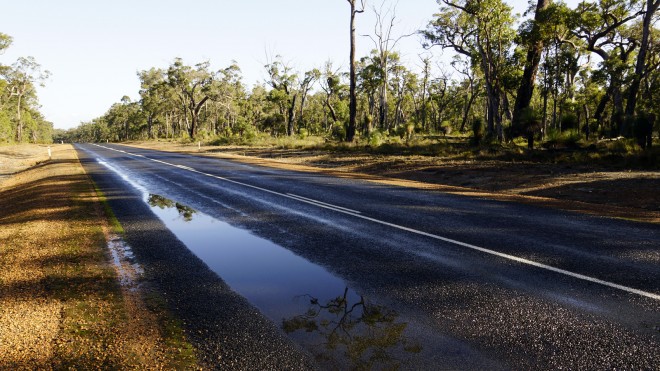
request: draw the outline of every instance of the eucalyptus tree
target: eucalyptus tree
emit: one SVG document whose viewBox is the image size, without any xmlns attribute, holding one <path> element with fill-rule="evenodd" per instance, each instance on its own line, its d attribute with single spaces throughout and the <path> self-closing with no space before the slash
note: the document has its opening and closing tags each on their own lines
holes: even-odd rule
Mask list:
<svg viewBox="0 0 660 371">
<path fill-rule="evenodd" d="M 440 130 L 445 117 L 445 111 L 451 102 L 457 98 L 450 89 L 449 82 L 449 76 L 446 74 L 442 74 L 431 79 L 429 83 L 429 97 L 431 104 L 431 115 L 432 121 L 429 129 L 436 132 Z"/>
<path fill-rule="evenodd" d="M 237 131 L 242 134 L 246 131 L 246 124 L 254 125 L 248 122 L 246 109 L 247 93 L 243 84 L 241 70 L 237 62 L 233 61 L 230 65 L 218 72 L 218 78 L 214 87 L 213 111 L 212 130 L 215 135 L 217 129 L 223 129 L 227 132 L 232 132 Z"/>
<path fill-rule="evenodd" d="M 388 100 L 389 76 L 391 71 L 398 67 L 390 65 L 390 61 L 394 61 L 398 62 L 398 56 L 393 51 L 399 41 L 413 34 L 394 36 L 393 31 L 395 25 L 396 15 L 396 8 L 392 8 L 384 9 L 385 2 L 383 2 L 378 10 L 375 6 L 371 7 L 376 18 L 373 35 L 364 35 L 371 39 L 375 48 L 375 53 L 378 57 L 373 60 L 378 61 L 382 76 L 380 90 L 379 115 L 379 123 L 381 127 L 389 129 L 388 116 L 388 108 L 389 110 Z"/>
<path fill-rule="evenodd" d="M 511 55 L 515 33 L 513 29 L 514 19 L 511 12 L 512 9 L 501 0 L 439 0 L 443 5 L 435 18 L 422 33 L 427 41 L 427 46 L 437 45 L 443 48 L 449 48 L 471 60 L 472 65 L 479 66 L 483 79 L 487 100 L 487 110 L 486 115 L 489 135 L 496 136 L 499 140 L 503 139 L 502 121 L 504 96 L 504 81 L 506 70 L 511 68 L 512 62 Z"/>
<path fill-rule="evenodd" d="M 602 60 L 602 70 L 607 76 L 608 84 L 607 93 L 601 101 L 594 116 L 600 120 L 607 103 L 610 99 L 613 105 L 612 116 L 612 123 L 620 134 L 625 134 L 627 130 L 624 117 L 623 94 L 623 87 L 626 82 L 626 75 L 629 75 L 630 65 L 629 60 L 638 43 L 631 33 L 626 24 L 644 12 L 638 7 L 638 0 L 601 0 L 597 3 L 582 1 L 574 11 L 570 27 L 574 36 L 580 39 L 584 42 L 586 50 L 599 56 Z"/>
<path fill-rule="evenodd" d="M 628 94 L 625 112 L 626 115 L 631 116 L 635 113 L 635 109 L 637 104 L 637 99 L 642 79 L 648 72 L 648 66 L 647 55 L 650 47 L 651 41 L 652 21 L 660 5 L 660 0 L 644 0 L 645 4 L 642 23 L 642 36 L 635 66 L 635 70 L 628 90 Z"/>
<path fill-rule="evenodd" d="M 429 97 L 428 90 L 429 82 L 431 71 L 431 59 L 428 57 L 420 57 L 422 64 L 422 75 L 420 83 L 421 85 L 419 90 L 420 94 L 417 95 L 418 98 L 415 102 L 415 114 L 417 115 L 417 119 L 421 126 L 423 130 L 428 131 L 427 121 L 428 115 L 428 108 L 429 104 L 428 95 Z"/>
<path fill-rule="evenodd" d="M 0 32 L 0 53 L 4 52 L 4 50 L 8 48 L 11 44 L 13 40 L 12 37 L 6 34 Z"/>
<path fill-rule="evenodd" d="M 298 81 L 298 83 L 301 99 L 300 97 L 299 127 L 302 127 L 304 123 L 304 111 L 307 98 L 309 92 L 317 81 L 321 78 L 321 71 L 315 68 L 309 71 L 305 72 L 304 76 Z"/>
<path fill-rule="evenodd" d="M 371 55 L 362 57 L 357 65 L 357 69 L 358 85 L 361 95 L 367 99 L 367 106 L 365 115 L 370 127 L 368 131 L 370 132 L 373 124 L 373 117 L 377 115 L 377 110 L 376 103 L 378 92 L 382 83 L 383 77 L 379 62 L 374 60 L 375 56 L 373 53 Z"/>
<path fill-rule="evenodd" d="M 389 82 L 394 98 L 394 118 L 393 127 L 397 128 L 403 125 L 407 126 L 412 109 L 411 108 L 414 104 L 414 97 L 418 92 L 419 84 L 417 75 L 412 72 L 402 65 L 397 65 L 392 72 L 392 76 Z M 415 128 L 412 124 L 409 129 L 408 135 L 412 134 L 410 131 Z"/>
<path fill-rule="evenodd" d="M 209 70 L 210 64 L 208 61 L 202 62 L 197 64 L 193 67 L 185 65 L 181 58 L 176 58 L 167 71 L 167 82 L 175 90 L 184 110 L 188 131 L 190 138 L 194 139 L 197 134 L 199 119 L 199 113 L 205 102 L 213 96 L 213 87 L 216 77 L 216 73 Z M 190 116 L 190 121 L 188 121 L 188 113 Z"/>
<path fill-rule="evenodd" d="M 265 66 L 269 76 L 267 83 L 273 88 L 269 94 L 269 99 L 280 107 L 280 114 L 286 118 L 286 134 L 289 136 L 293 135 L 296 112 L 295 109 L 298 97 L 300 92 L 296 87 L 298 76 L 290 65 L 282 61 L 281 56 L 276 56 L 275 60 Z"/>
<path fill-rule="evenodd" d="M 32 99 L 36 101 L 36 85 L 43 85 L 44 81 L 50 76 L 50 72 L 46 70 L 42 70 L 40 66 L 33 57 L 21 57 L 9 68 L 3 69 L 3 76 L 6 81 L 6 87 L 9 96 L 14 98 L 16 121 L 16 142 L 23 142 L 23 126 L 24 124 L 22 114 L 24 107 L 30 103 L 25 101 Z"/>
<path fill-rule="evenodd" d="M 144 127 L 144 116 L 145 112 L 142 108 L 139 102 L 134 102 L 127 96 L 123 96 L 120 102 L 113 104 L 109 109 L 102 117 L 103 121 L 107 123 L 109 134 L 113 140 L 125 140 L 140 139 L 139 135 L 147 127 Z"/>
<path fill-rule="evenodd" d="M 346 133 L 346 142 L 352 142 L 354 138 L 356 130 L 357 104 L 356 89 L 357 83 L 355 50 L 356 46 L 355 37 L 355 21 L 356 15 L 364 12 L 365 8 L 366 0 L 347 0 L 350 6 L 350 44 L 349 77 L 349 121 Z"/>
<path fill-rule="evenodd" d="M 333 122 L 326 126 L 326 130 L 331 131 L 333 126 L 340 121 L 336 106 L 347 88 L 346 85 L 342 84 L 341 77 L 338 71 L 333 69 L 331 62 L 326 62 L 321 79 L 320 86 L 324 93 L 324 98 L 323 102 L 329 113 Z"/>
<path fill-rule="evenodd" d="M 400 58 L 398 53 L 389 50 L 385 51 L 374 49 L 368 56 L 361 59 L 361 62 L 367 64 L 362 66 L 361 73 L 363 78 L 362 82 L 368 84 L 369 92 L 372 96 L 371 99 L 376 98 L 372 95 L 378 95 L 378 125 L 381 129 L 389 131 L 392 127 L 391 123 L 388 117 L 390 108 L 388 96 L 392 87 L 390 77 L 395 71 L 401 68 Z M 371 108 L 375 104 L 375 100 L 369 104 Z"/>
<path fill-rule="evenodd" d="M 521 37 L 527 49 L 524 72 L 519 87 L 517 91 L 513 114 L 513 124 L 516 125 L 523 111 L 530 106 L 534 90 L 536 76 L 541 59 L 542 53 L 548 37 L 544 29 L 548 19 L 546 10 L 553 0 L 537 0 L 534 17 L 534 19 L 524 23 L 521 28 Z"/>
<path fill-rule="evenodd" d="M 139 92 L 141 98 L 140 103 L 147 117 L 147 127 L 148 137 L 151 139 L 155 137 L 154 128 L 154 124 L 164 112 L 171 105 L 171 101 L 173 97 L 173 92 L 172 87 L 166 82 L 166 74 L 164 70 L 155 68 L 138 72 L 138 76 L 140 80 L 141 88 Z M 167 133 L 167 126 L 165 128 Z"/>
<path fill-rule="evenodd" d="M 461 89 L 459 89 L 462 93 L 464 105 L 462 110 L 461 123 L 459 130 L 462 134 L 467 130 L 466 126 L 471 114 L 473 105 L 479 94 L 478 83 L 478 79 L 475 72 L 470 63 L 461 58 L 454 58 L 451 65 L 457 72 L 463 76 L 463 78 L 459 85 Z"/>
</svg>

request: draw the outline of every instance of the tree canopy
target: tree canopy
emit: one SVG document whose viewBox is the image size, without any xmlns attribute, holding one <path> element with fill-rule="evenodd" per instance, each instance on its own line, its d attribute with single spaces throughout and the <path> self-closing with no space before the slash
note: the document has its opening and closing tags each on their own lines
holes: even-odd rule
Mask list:
<svg viewBox="0 0 660 371">
<path fill-rule="evenodd" d="M 266 80 L 252 87 L 243 84 L 239 66 L 235 62 L 223 69 L 213 70 L 209 61 L 188 65 L 178 58 L 165 68 L 155 67 L 138 73 L 141 83 L 138 101 L 114 104 L 106 114 L 73 130 L 70 135 L 74 140 L 96 141 L 159 138 L 188 138 L 221 142 L 248 141 L 259 135 L 274 136 L 317 135 L 339 140 L 368 140 L 374 136 L 395 136 L 406 139 L 416 135 L 427 136 L 468 131 L 477 120 L 486 123 L 484 135 L 494 141 L 510 141 L 522 135 L 533 148 L 533 142 L 566 131 L 593 138 L 628 136 L 652 136 L 656 120 L 660 70 L 658 58 L 657 0 L 604 0 L 579 3 L 573 10 L 561 1 L 539 0 L 532 2 L 522 18 L 503 0 L 438 0 L 438 13 L 430 15 L 427 27 L 418 33 L 430 51 L 437 50 L 442 57 L 420 56 L 417 64 L 403 63 L 396 49 L 396 41 L 408 35 L 396 34 L 394 10 L 383 12 L 383 8 L 371 7 L 378 19 L 370 38 L 376 48 L 363 57 L 354 56 L 356 42 L 370 42 L 366 38 L 356 39 L 351 25 L 351 54 L 347 71 L 335 70 L 329 62 L 307 71 L 297 69 L 279 55 L 264 66 Z M 349 0 L 351 21 L 366 10 L 364 2 Z"/>
<path fill-rule="evenodd" d="M 50 74 L 47 70 L 43 70 L 33 57 L 20 57 L 19 59 L 10 65 L 4 65 L 0 59 L 0 143 L 20 143 L 24 142 L 39 143 L 48 143 L 52 141 L 53 125 L 45 120 L 39 109 L 40 108 L 36 92 L 36 87 L 42 85 Z M 12 37 L 0 32 L 0 55 L 11 46 Z"/>
</svg>

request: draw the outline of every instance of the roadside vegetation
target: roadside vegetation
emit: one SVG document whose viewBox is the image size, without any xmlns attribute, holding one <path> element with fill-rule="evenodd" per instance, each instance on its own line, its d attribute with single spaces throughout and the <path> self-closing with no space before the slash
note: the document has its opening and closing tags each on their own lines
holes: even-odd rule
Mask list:
<svg viewBox="0 0 660 371">
<path fill-rule="evenodd" d="M 43 85 L 50 75 L 49 71 L 42 69 L 42 67 L 32 56 L 21 57 L 10 65 L 4 65 L 0 59 L 0 144 L 27 143 L 51 143 L 54 131 L 52 123 L 46 121 L 40 110 L 36 88 Z M 10 47 L 13 41 L 11 36 L 0 32 L 0 57 L 5 50 Z"/>
<path fill-rule="evenodd" d="M 195 357 L 176 322 L 170 318 L 155 293 L 130 290 L 120 284 L 116 267 L 112 264 L 108 247 L 108 237 L 116 232 L 108 218 L 91 182 L 80 165 L 71 145 L 52 146 L 52 160 L 44 158 L 45 148 L 25 145 L 21 147 L 0 147 L 1 159 L 5 160 L 14 156 L 37 165 L 16 163 L 20 172 L 0 182 L 0 203 L 4 206 L 0 218 L 0 355 L 0 369 L 136 369 L 195 368 Z"/>
<path fill-rule="evenodd" d="M 503 0 L 465 1 L 439 0 L 438 14 L 429 14 L 429 24 L 415 35 L 403 35 L 396 27 L 396 9 L 350 0 L 350 17 L 359 19 L 362 10 L 374 12 L 377 20 L 372 33 L 351 42 L 373 43 L 373 50 L 367 55 L 350 58 L 348 72 L 328 61 L 308 71 L 297 70 L 284 56 L 269 56 L 264 66 L 265 81 L 250 87 L 243 83 L 240 65 L 233 63 L 216 71 L 208 60 L 190 66 L 178 57 L 168 66 L 138 71 L 140 83 L 138 100 L 125 96 L 103 115 L 68 132 L 58 134 L 56 139 L 90 142 L 166 139 L 185 139 L 219 145 L 264 143 L 267 139 L 321 137 L 328 142 L 356 143 L 386 150 L 394 146 L 447 135 L 469 136 L 474 146 L 497 144 L 508 148 L 513 144 L 531 149 L 525 155 L 535 157 L 535 148 L 583 147 L 604 139 L 627 139 L 611 146 L 614 154 L 652 147 L 659 126 L 660 53 L 655 22 L 659 1 L 620 0 L 579 3 L 575 8 L 549 0 L 533 1 L 525 17 L 515 14 Z M 414 62 L 404 62 L 396 49 L 399 39 L 418 36 L 429 51 Z M 446 55 L 442 59 L 431 56 L 436 52 Z"/>
</svg>

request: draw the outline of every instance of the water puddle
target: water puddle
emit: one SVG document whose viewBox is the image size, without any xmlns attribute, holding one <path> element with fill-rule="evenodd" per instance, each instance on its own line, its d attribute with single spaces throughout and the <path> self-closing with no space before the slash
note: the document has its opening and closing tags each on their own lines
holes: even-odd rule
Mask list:
<svg viewBox="0 0 660 371">
<path fill-rule="evenodd" d="M 397 312 L 372 302 L 348 287 L 345 282 L 321 267 L 276 244 L 162 196 L 150 193 L 114 166 L 99 160 L 101 164 L 115 172 L 143 194 L 143 199 L 170 230 L 196 255 L 201 259 L 235 291 L 247 299 L 265 315 L 281 326 L 282 330 L 312 354 L 323 369 L 394 369 L 414 363 L 420 352 L 424 353 L 423 358 L 433 358 L 435 352 L 413 339 L 412 333 L 428 338 L 428 329 L 418 324 L 402 320 Z M 120 247 L 110 250 L 119 252 L 114 256 L 130 256 L 130 249 Z"/>
<path fill-rule="evenodd" d="M 137 291 L 139 288 L 139 281 L 144 272 L 142 268 L 136 261 L 130 246 L 128 246 L 122 238 L 116 235 L 111 235 L 108 242 L 108 248 L 111 254 L 113 261 L 113 263 L 117 271 L 120 285 L 126 288 L 130 291 Z"/>
<path fill-rule="evenodd" d="M 234 290 L 246 298 L 263 313 L 281 326 L 286 333 L 315 355 L 320 364 L 333 368 L 371 368 L 381 366 L 395 366 L 422 350 L 421 345 L 406 338 L 404 333 L 408 323 L 398 320 L 398 312 L 371 303 L 365 298 L 346 286 L 345 282 L 323 268 L 269 241 L 161 196 L 150 194 L 147 200 L 153 211 L 180 240 L 226 282 Z"/>
</svg>

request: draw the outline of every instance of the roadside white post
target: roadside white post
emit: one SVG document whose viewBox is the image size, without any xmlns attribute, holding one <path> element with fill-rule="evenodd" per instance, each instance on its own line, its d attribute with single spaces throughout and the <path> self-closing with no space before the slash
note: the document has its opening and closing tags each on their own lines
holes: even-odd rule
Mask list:
<svg viewBox="0 0 660 371">
<path fill-rule="evenodd" d="M 202 151 L 201 150 L 201 141 L 199 141 L 198 144 L 198 150 Z"/>
<path fill-rule="evenodd" d="M 48 153 L 49 160 L 50 159 L 52 159 L 51 152 L 51 147 L 49 146 L 47 147 Z"/>
</svg>

